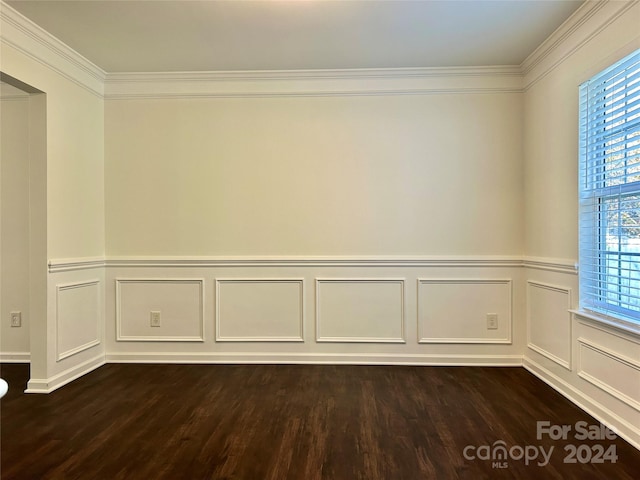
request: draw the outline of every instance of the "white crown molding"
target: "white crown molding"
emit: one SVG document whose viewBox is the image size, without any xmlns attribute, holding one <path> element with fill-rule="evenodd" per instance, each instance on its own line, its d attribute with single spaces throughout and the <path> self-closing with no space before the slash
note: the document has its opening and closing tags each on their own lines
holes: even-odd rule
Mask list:
<svg viewBox="0 0 640 480">
<path fill-rule="evenodd" d="M 264 81 L 268 80 L 339 79 L 386 78 L 398 79 L 415 77 L 420 78 L 498 76 L 520 76 L 521 72 L 518 65 L 505 66 L 449 67 L 396 68 L 362 69 L 336 69 L 280 70 L 204 71 L 168 72 L 120 72 L 108 73 L 106 79 L 110 84 L 161 81 L 179 81 L 202 82 L 239 80 L 253 80 Z"/>
<path fill-rule="evenodd" d="M 419 95 L 456 93 L 471 94 L 502 93 L 518 93 L 522 91 L 521 85 L 522 77 L 518 66 L 489 66 L 483 67 L 429 68 L 326 70 L 197 72 L 151 73 L 121 73 L 107 74 L 105 85 L 105 98 L 110 100 L 141 99 L 281 97 L 401 95 Z"/>
<path fill-rule="evenodd" d="M 638 0 L 623 1 L 607 0 L 588 0 L 579 8 L 531 54 L 520 65 L 522 74 L 524 75 L 523 86 L 524 91 L 529 89 L 590 41 L 626 12 L 638 4 Z"/>
<path fill-rule="evenodd" d="M 562 43 L 583 24 L 605 5 L 606 0 L 591 0 L 584 3 L 528 56 L 521 64 L 522 73 L 526 75 L 548 56 L 561 46 Z"/>
<path fill-rule="evenodd" d="M 0 42 L 9 46 L 47 67 L 99 97 L 103 97 L 106 72 L 30 20 L 25 17 L 10 6 L 0 0 Z"/>
<path fill-rule="evenodd" d="M 378 69 L 251 71 L 119 73 L 107 73 L 8 5 L 0 0 L 0 41 L 35 60 L 100 97 L 112 100 L 141 99 L 171 99 L 338 96 L 471 94 L 521 93 L 545 76 L 624 13 L 636 5 L 639 1 L 588 0 L 519 65 L 502 66 Z"/>
</svg>

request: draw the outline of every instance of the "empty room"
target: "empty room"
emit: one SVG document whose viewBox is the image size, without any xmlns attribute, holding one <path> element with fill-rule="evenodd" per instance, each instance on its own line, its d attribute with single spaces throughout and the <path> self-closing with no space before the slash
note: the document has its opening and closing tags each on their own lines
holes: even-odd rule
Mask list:
<svg viewBox="0 0 640 480">
<path fill-rule="evenodd" d="M 1 479 L 399 479 L 516 478 L 635 479 L 640 471 L 640 2 L 636 0 L 253 0 L 73 1 L 0 0 L 0 459 Z"/>
</svg>

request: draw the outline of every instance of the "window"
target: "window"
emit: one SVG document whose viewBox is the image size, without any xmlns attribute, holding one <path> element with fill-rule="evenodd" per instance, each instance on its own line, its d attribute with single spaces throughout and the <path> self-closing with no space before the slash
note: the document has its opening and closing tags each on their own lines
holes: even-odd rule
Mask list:
<svg viewBox="0 0 640 480">
<path fill-rule="evenodd" d="M 627 321 L 640 322 L 640 50 L 600 73 L 580 87 L 580 123 L 579 127 L 580 157 L 579 199 L 580 205 L 580 305 L 582 309 Z"/>
</svg>

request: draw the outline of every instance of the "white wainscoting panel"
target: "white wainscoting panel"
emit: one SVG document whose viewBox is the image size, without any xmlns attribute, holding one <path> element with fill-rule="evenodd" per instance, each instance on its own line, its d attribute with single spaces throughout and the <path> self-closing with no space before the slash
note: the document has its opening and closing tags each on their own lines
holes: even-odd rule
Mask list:
<svg viewBox="0 0 640 480">
<path fill-rule="evenodd" d="M 99 344 L 101 336 L 99 332 L 100 324 L 100 318 L 99 313 L 101 309 L 100 280 L 95 280 L 56 285 L 56 360 L 59 361 Z"/>
<path fill-rule="evenodd" d="M 508 279 L 418 279 L 418 333 L 419 343 L 464 343 L 487 344 L 510 344 L 512 340 L 512 281 Z M 498 329 L 487 329 L 487 314 L 497 314 Z"/>
<path fill-rule="evenodd" d="M 636 410 L 640 412 L 640 362 L 636 359 L 632 359 L 603 346 L 594 343 L 584 338 L 579 338 L 578 363 L 577 370 L 580 377 L 622 401 Z M 640 347 L 636 344 L 636 351 Z"/>
<path fill-rule="evenodd" d="M 381 279 L 359 278 L 340 279 L 332 278 L 316 278 L 316 341 L 321 342 L 398 343 L 405 343 L 404 330 L 405 304 L 404 279 Z"/>
<path fill-rule="evenodd" d="M 116 279 L 116 336 L 118 341 L 161 341 L 184 342 L 204 342 L 204 279 Z M 150 320 L 152 310 L 160 312 L 161 327 L 151 327 Z"/>
<path fill-rule="evenodd" d="M 244 278 L 225 279 L 217 278 L 216 283 L 216 342 L 304 342 L 304 279 L 256 278 Z"/>
<path fill-rule="evenodd" d="M 527 281 L 527 337 L 528 347 L 567 369 L 571 371 L 571 347 L 572 341 L 571 326 L 572 322 L 570 310 L 572 306 L 571 299 L 571 289 L 539 282 Z"/>
</svg>

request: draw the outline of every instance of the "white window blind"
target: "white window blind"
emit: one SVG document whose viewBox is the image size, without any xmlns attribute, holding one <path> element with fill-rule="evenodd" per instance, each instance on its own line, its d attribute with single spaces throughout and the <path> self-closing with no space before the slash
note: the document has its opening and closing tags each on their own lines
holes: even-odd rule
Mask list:
<svg viewBox="0 0 640 480">
<path fill-rule="evenodd" d="M 594 77 L 580 87 L 580 178 L 579 182 L 580 222 L 579 238 L 580 242 L 580 308 L 636 322 L 640 322 L 640 49 Z"/>
</svg>

